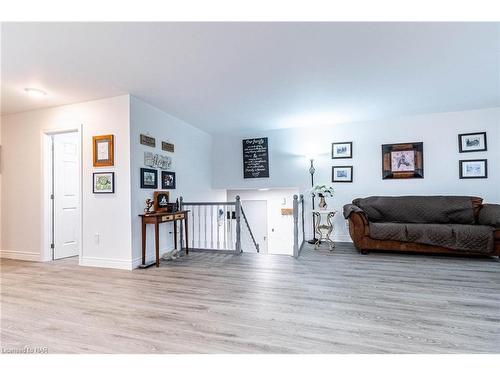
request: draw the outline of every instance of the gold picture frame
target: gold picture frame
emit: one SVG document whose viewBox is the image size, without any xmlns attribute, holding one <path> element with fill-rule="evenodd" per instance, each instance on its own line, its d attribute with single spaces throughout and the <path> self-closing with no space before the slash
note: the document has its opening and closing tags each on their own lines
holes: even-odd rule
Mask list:
<svg viewBox="0 0 500 375">
<path fill-rule="evenodd" d="M 93 136 L 93 167 L 106 167 L 114 165 L 114 135 L 102 135 L 100 136 Z"/>
</svg>

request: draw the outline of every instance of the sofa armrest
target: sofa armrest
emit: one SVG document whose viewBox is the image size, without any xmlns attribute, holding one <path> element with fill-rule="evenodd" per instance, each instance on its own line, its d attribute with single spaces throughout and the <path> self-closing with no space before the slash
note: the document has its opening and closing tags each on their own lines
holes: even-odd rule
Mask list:
<svg viewBox="0 0 500 375">
<path fill-rule="evenodd" d="M 367 223 L 368 223 L 367 217 L 365 213 L 362 209 L 357 206 L 353 204 L 345 204 L 343 208 L 343 214 L 345 219 L 348 219 L 351 214 L 356 213 L 360 214 L 365 218 Z"/>
<path fill-rule="evenodd" d="M 345 204 L 343 210 L 344 218 L 349 220 L 349 231 L 354 241 L 356 237 L 357 238 L 361 239 L 361 237 L 369 235 L 369 223 L 368 218 L 364 211 L 356 205 L 350 204 Z"/>
<path fill-rule="evenodd" d="M 496 228 L 500 228 L 500 205 L 496 204 L 484 204 L 479 212 L 477 223 L 481 225 L 487 225 L 492 226 Z"/>
</svg>

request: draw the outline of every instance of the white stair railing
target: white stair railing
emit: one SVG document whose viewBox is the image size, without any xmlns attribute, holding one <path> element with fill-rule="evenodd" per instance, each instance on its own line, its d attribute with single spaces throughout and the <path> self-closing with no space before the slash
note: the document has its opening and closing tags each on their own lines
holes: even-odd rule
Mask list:
<svg viewBox="0 0 500 375">
<path fill-rule="evenodd" d="M 259 246 L 255 241 L 254 237 L 241 205 L 240 197 L 237 195 L 234 202 L 185 202 L 181 196 L 179 200 L 180 209 L 188 211 L 187 218 L 189 238 L 188 239 L 189 250 L 205 250 L 227 252 L 239 254 L 243 251 L 242 246 L 242 230 L 250 234 L 251 243 L 245 245 L 249 249 L 253 247 L 259 252 Z M 182 236 L 183 231 L 181 226 L 181 241 L 183 248 L 185 245 L 185 240 Z M 242 228 L 242 217 L 246 226 Z"/>
</svg>

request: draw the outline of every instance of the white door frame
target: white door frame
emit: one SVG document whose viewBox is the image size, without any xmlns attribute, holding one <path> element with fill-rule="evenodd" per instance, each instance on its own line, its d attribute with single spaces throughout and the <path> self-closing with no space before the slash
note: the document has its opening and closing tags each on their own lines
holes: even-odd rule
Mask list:
<svg viewBox="0 0 500 375">
<path fill-rule="evenodd" d="M 43 184 L 41 194 L 41 201 L 43 206 L 42 211 L 42 240 L 41 247 L 42 261 L 53 261 L 53 249 L 51 248 L 52 238 L 52 202 L 51 198 L 52 190 L 52 143 L 51 136 L 62 133 L 77 132 L 79 140 L 77 153 L 79 162 L 78 167 L 80 180 L 79 183 L 79 212 L 80 220 L 79 237 L 80 241 L 79 252 L 79 265 L 82 257 L 83 247 L 82 235 L 83 229 L 82 209 L 83 195 L 82 156 L 82 125 L 80 125 L 63 128 L 50 129 L 42 130 L 41 138 L 42 148 L 41 146 L 42 154 L 41 160 L 42 164 L 42 178 Z"/>
<path fill-rule="evenodd" d="M 265 252 L 262 252 L 262 248 L 260 251 L 261 254 L 269 254 L 269 228 L 270 224 L 269 221 L 268 208 L 269 204 L 268 203 L 268 199 L 253 198 L 251 199 L 241 199 L 243 209 L 248 202 L 264 202 L 266 207 L 266 209 L 264 213 L 265 214 L 266 222 L 265 230 L 266 246 Z M 250 228 L 252 228 L 252 224 L 250 223 L 249 222 Z M 254 237 L 255 235 L 255 230 L 253 233 Z M 259 243 L 259 240 L 255 242 Z"/>
</svg>

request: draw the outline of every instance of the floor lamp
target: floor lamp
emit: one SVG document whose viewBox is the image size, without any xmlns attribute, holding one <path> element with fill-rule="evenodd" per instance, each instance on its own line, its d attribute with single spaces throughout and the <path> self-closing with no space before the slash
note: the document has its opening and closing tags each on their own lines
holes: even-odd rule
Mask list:
<svg viewBox="0 0 500 375">
<path fill-rule="evenodd" d="M 311 176 L 311 188 L 314 188 L 314 175 L 315 171 L 314 164 L 314 160 L 312 157 L 310 160 L 310 165 L 309 172 Z M 312 226 L 313 230 L 312 235 L 313 233 L 313 237 L 311 240 L 307 241 L 309 244 L 314 244 L 318 241 L 317 240 L 315 236 L 315 217 L 313 213 L 312 216 Z M 315 194 L 311 191 L 312 206 L 312 210 L 316 209 L 315 208 L 314 197 L 315 199 Z"/>
</svg>

